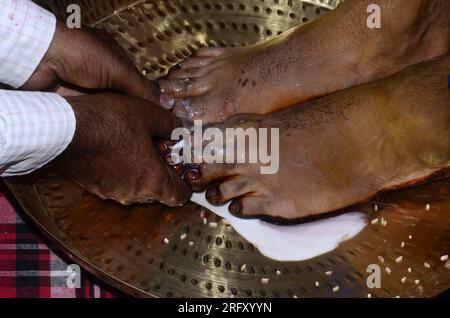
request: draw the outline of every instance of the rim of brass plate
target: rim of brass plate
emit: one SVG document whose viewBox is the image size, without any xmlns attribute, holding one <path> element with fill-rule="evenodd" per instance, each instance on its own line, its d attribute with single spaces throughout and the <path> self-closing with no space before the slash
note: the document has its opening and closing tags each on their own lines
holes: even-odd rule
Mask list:
<svg viewBox="0 0 450 318">
<path fill-rule="evenodd" d="M 28 176 L 6 180 L 8 186 L 29 217 L 75 261 L 108 283 L 131 295 L 141 297 L 365 297 L 432 297 L 450 287 L 450 263 L 441 261 L 439 257 L 450 252 L 450 180 L 388 194 L 358 209 L 368 213 L 375 224 L 369 224 L 357 237 L 341 244 L 336 250 L 310 260 L 301 262 L 278 262 L 265 258 L 250 244 L 219 218 L 203 208 L 192 203 L 182 208 L 168 209 L 159 205 L 125 207 L 98 199 L 47 168 Z M 86 0 L 77 2 L 83 7 L 85 23 L 95 24 L 113 34 L 138 67 L 145 68 L 153 61 L 157 67 L 147 73 L 150 78 L 159 76 L 179 60 L 166 58 L 181 47 L 185 49 L 180 59 L 187 57 L 192 50 L 204 45 L 234 45 L 254 43 L 323 14 L 327 10 L 299 1 L 174 1 L 100 1 Z M 381 289 L 369 289 L 366 284 L 368 264 L 380 265 L 382 280 Z M 61 11 L 69 1 L 51 1 L 52 10 Z M 206 214 L 208 225 L 203 224 L 199 214 Z M 152 40 L 139 45 L 145 36 Z M 217 222 L 217 227 L 209 227 L 209 222 Z M 185 28 L 178 34 L 176 26 Z M 152 61 L 148 52 L 157 57 Z M 141 49 L 129 50 L 134 45 Z M 153 18 L 146 16 L 149 11 Z"/>
<path fill-rule="evenodd" d="M 205 46 L 238 46 L 251 44 L 277 35 L 294 26 L 307 22 L 320 16 L 343 1 L 339 0 L 250 0 L 239 1 L 231 0 L 222 1 L 216 0 L 161 0 L 157 1 L 115 0 L 107 1 L 85 0 L 72 0 L 48 1 L 43 0 L 39 2 L 57 14 L 61 18 L 65 19 L 67 4 L 78 4 L 82 9 L 82 20 L 85 25 L 98 27 L 113 35 L 122 46 L 138 67 L 148 78 L 153 79 L 166 75 L 170 68 L 191 55 L 193 51 Z"/>
</svg>

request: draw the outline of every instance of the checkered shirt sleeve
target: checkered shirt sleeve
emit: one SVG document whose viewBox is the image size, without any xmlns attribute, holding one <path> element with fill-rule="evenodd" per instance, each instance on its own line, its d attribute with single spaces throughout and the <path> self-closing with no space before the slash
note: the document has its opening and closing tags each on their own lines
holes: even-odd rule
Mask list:
<svg viewBox="0 0 450 318">
<path fill-rule="evenodd" d="M 76 119 L 72 108 L 63 97 L 52 93 L 30 92 L 21 92 L 0 90 L 0 175 L 4 177 L 27 174 L 43 166 L 54 159 L 65 150 L 72 140 L 76 126 Z"/>
<path fill-rule="evenodd" d="M 0 176 L 5 177 L 30 173 L 51 161 L 66 149 L 73 137 L 75 130 L 76 122 L 73 110 L 65 99 L 55 94 L 34 92 L 20 92 L 5 90 L 0 90 Z M 0 82 L 15 88 L 21 87 L 31 76 L 41 61 L 49 47 L 55 33 L 56 21 L 54 15 L 28 0 L 0 0 Z"/>
<path fill-rule="evenodd" d="M 38 6 L 29 0 L 0 0 L 0 82 L 16 88 L 23 86 L 36 69 L 47 51 L 53 38 L 56 27 L 56 19 L 53 14 Z"/>
</svg>

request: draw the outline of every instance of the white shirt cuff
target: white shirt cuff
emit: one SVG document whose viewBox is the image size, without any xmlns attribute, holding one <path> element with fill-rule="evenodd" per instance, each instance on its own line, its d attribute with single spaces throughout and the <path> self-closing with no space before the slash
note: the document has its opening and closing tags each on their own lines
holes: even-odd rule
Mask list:
<svg viewBox="0 0 450 318">
<path fill-rule="evenodd" d="M 32 75 L 42 60 L 49 47 L 54 35 L 56 28 L 56 19 L 53 14 L 35 4 L 29 0 L 0 0 L 0 82 L 16 88 L 23 86 Z"/>
<path fill-rule="evenodd" d="M 47 164 L 63 152 L 72 141 L 76 127 L 76 119 L 72 108 L 65 99 L 58 95 L 53 93 L 29 92 L 20 92 L 0 90 L 0 176 L 5 177 L 27 174 Z"/>
</svg>

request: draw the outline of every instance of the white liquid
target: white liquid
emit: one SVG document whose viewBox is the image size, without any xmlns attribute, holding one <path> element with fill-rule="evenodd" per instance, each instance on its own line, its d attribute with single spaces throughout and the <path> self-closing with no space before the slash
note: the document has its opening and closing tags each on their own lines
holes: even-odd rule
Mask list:
<svg viewBox="0 0 450 318">
<path fill-rule="evenodd" d="M 248 220 L 235 217 L 229 213 L 228 208 L 229 204 L 219 207 L 214 206 L 208 203 L 204 193 L 195 193 L 190 200 L 204 207 L 227 220 L 237 232 L 254 245 L 255 245 L 262 254 L 272 259 L 280 261 L 299 261 L 309 259 L 333 250 L 342 242 L 355 236 L 364 228 L 367 223 L 367 219 L 364 213 L 356 212 L 350 212 L 338 216 L 303 224 L 286 226 L 275 225 L 259 220 Z"/>
</svg>

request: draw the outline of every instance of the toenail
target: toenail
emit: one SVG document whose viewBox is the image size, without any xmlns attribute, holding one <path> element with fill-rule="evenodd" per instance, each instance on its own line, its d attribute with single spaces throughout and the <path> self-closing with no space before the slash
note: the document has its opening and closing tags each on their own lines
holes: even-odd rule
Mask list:
<svg viewBox="0 0 450 318">
<path fill-rule="evenodd" d="M 219 190 L 216 188 L 211 188 L 209 189 L 208 189 L 206 193 L 206 197 L 209 198 L 214 199 L 212 198 L 217 198 L 220 194 Z"/>
<path fill-rule="evenodd" d="M 189 164 L 185 164 L 185 170 L 200 170 L 200 165 L 195 163 L 187 163 Z"/>
<path fill-rule="evenodd" d="M 241 215 L 242 213 L 242 208 L 240 203 L 234 201 L 230 204 L 229 208 L 229 212 L 234 215 Z"/>
<path fill-rule="evenodd" d="M 167 109 L 172 109 L 175 105 L 175 99 L 171 96 L 168 95 L 163 92 L 164 93 L 160 94 L 160 105 Z M 162 93 L 162 90 L 161 91 Z"/>
<path fill-rule="evenodd" d="M 187 109 L 191 108 L 192 100 L 190 99 L 186 99 L 182 101 L 183 106 Z"/>
<path fill-rule="evenodd" d="M 188 180 L 188 181 L 192 181 L 196 180 L 199 176 L 199 174 L 197 170 L 189 170 L 185 172 L 184 178 Z"/>
</svg>

